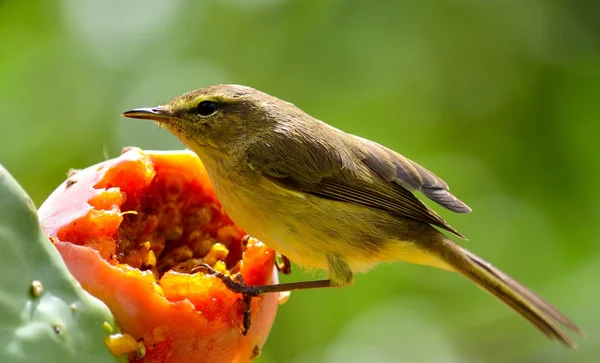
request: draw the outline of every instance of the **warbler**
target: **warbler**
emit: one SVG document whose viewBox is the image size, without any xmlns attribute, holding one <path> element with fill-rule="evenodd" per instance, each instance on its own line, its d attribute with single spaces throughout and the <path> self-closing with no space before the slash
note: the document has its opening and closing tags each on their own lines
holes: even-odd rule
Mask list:
<svg viewBox="0 0 600 363">
<path fill-rule="evenodd" d="M 126 117 L 153 120 L 170 131 L 199 156 L 205 167 L 223 208 L 238 226 L 299 265 L 327 270 L 329 280 L 295 284 L 281 284 L 255 291 L 270 292 L 304 288 L 330 286 L 342 287 L 352 284 L 355 272 L 364 272 L 381 262 L 402 261 L 458 272 L 523 316 L 549 338 L 556 339 L 568 347 L 575 348 L 575 344 L 564 328 L 569 329 L 583 336 L 583 331 L 566 316 L 503 272 L 448 238 L 443 232 L 464 237 L 412 193 L 419 192 L 434 202 L 454 212 L 467 214 L 471 209 L 451 193 L 443 180 L 419 164 L 375 142 L 346 133 L 311 116 L 292 104 L 252 88 L 238 85 L 214 85 L 184 94 L 163 105 L 151 108 L 139 108 L 122 113 Z"/>
</svg>

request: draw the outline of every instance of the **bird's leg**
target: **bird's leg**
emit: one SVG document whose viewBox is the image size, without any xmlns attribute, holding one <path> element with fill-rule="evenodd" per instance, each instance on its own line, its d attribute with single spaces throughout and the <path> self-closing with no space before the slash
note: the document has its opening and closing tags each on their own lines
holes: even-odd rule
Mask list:
<svg viewBox="0 0 600 363">
<path fill-rule="evenodd" d="M 285 256 L 282 254 L 278 253 L 277 256 L 277 260 L 275 261 L 275 265 L 278 271 L 286 275 L 292 274 L 291 273 L 291 263 L 289 259 Z M 253 238 L 249 235 L 245 235 L 242 239 L 241 241 L 243 248 L 245 248 L 250 238 Z"/>
<path fill-rule="evenodd" d="M 276 261 L 276 264 L 277 270 L 285 275 L 290 275 L 292 271 L 291 263 L 289 259 L 284 255 L 282 254 L 278 254 L 278 259 L 281 261 Z"/>
<path fill-rule="evenodd" d="M 243 300 L 248 307 L 244 313 L 243 328 L 242 334 L 246 336 L 251 324 L 251 306 L 252 298 L 257 297 L 263 294 L 286 292 L 298 290 L 321 288 L 334 287 L 330 280 L 320 280 L 300 282 L 285 283 L 270 285 L 255 285 L 257 286 L 246 285 L 241 274 L 237 274 L 234 279 L 216 270 L 208 264 L 200 264 L 193 269 L 192 273 L 200 271 L 214 276 L 220 279 L 231 292 L 243 294 Z"/>
<path fill-rule="evenodd" d="M 333 286 L 338 287 L 348 286 L 352 285 L 354 281 L 354 277 L 353 272 L 351 268 L 342 256 L 338 254 L 328 254 L 327 256 L 329 271 L 329 276 Z"/>
<path fill-rule="evenodd" d="M 243 320 L 242 327 L 243 325 L 242 335 L 246 335 L 249 330 L 252 321 L 251 316 L 251 312 L 252 300 L 253 296 L 245 294 L 243 296 L 243 301 L 246 306 L 243 316 Z M 238 273 L 235 278 L 235 282 L 241 285 L 245 286 L 242 275 Z M 228 277 L 222 274 L 221 280 L 223 281 L 223 276 L 224 278 Z"/>
<path fill-rule="evenodd" d="M 330 279 L 298 282 L 284 283 L 269 285 L 246 285 L 240 275 L 235 280 L 216 270 L 208 264 L 200 264 L 192 270 L 192 273 L 201 271 L 214 276 L 220 279 L 225 284 L 227 288 L 233 292 L 254 297 L 269 293 L 276 293 L 310 289 L 334 287 Z"/>
<path fill-rule="evenodd" d="M 271 285 L 246 285 L 241 274 L 237 274 L 234 279 L 216 270 L 208 264 L 200 264 L 193 269 L 192 273 L 200 271 L 214 276 L 220 279 L 231 292 L 243 294 L 243 300 L 247 307 L 244 314 L 242 335 L 246 335 L 251 325 L 251 308 L 252 298 L 269 293 L 276 293 L 310 289 L 347 286 L 353 284 L 353 274 L 351 268 L 341 256 L 337 255 L 327 255 L 330 279 L 275 284 Z M 290 261 L 285 256 L 281 255 L 282 260 L 281 264 L 275 264 L 284 271 L 291 271 Z M 248 237 L 244 237 L 243 244 L 247 243 Z"/>
</svg>

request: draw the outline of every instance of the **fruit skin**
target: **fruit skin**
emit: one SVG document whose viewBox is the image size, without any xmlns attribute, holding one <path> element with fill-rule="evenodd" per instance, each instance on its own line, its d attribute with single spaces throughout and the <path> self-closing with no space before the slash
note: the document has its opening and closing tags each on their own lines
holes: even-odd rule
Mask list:
<svg viewBox="0 0 600 363">
<path fill-rule="evenodd" d="M 103 342 L 110 334 L 103 326 L 112 326 L 113 332 L 118 332 L 113 315 L 103 303 L 85 291 L 68 271 L 58 252 L 41 229 L 33 202 L 13 177 L 0 164 L 0 362 L 49 362 L 84 362 L 88 363 L 103 362 L 127 362 L 127 356 L 114 357 Z"/>
<path fill-rule="evenodd" d="M 123 331 L 142 341 L 147 351 L 142 362 L 164 362 L 246 362 L 255 358 L 266 339 L 274 320 L 280 297 L 276 294 L 269 294 L 253 299 L 252 308 L 252 325 L 247 335 L 243 336 L 241 332 L 244 307 L 240 303 L 240 295 L 232 293 L 216 277 L 199 275 L 189 282 L 196 289 L 191 299 L 180 298 L 175 301 L 165 298 L 151 273 L 131 268 L 125 269 L 110 264 L 94 249 L 56 238 L 55 245 L 73 274 L 86 290 L 102 300 L 110 307 Z M 62 236 L 61 231 L 79 217 L 106 211 L 111 218 L 120 215 L 117 197 L 108 204 L 97 198 L 102 193 L 118 185 L 104 180 L 107 175 L 123 177 L 137 170 L 134 178 L 126 178 L 127 198 L 139 197 L 140 187 L 149 182 L 146 166 L 149 162 L 175 173 L 181 173 L 187 178 L 198 178 L 205 187 L 204 193 L 216 199 L 207 174 L 196 155 L 189 151 L 147 151 L 136 148 L 130 148 L 119 157 L 80 170 L 56 189 L 40 208 L 39 214 L 45 231 L 52 236 Z M 257 247 L 246 250 L 244 259 L 255 262 L 242 264 L 241 271 L 247 284 L 268 284 L 278 282 L 274 264 L 275 252 L 265 247 Z M 100 226 L 101 236 L 109 235 L 116 222 L 111 219 L 111 228 L 107 228 L 93 216 L 92 221 Z M 86 228 L 97 228 L 90 224 L 86 224 Z M 94 186 L 107 184 L 109 188 Z M 197 301 L 196 307 L 190 300 Z"/>
</svg>

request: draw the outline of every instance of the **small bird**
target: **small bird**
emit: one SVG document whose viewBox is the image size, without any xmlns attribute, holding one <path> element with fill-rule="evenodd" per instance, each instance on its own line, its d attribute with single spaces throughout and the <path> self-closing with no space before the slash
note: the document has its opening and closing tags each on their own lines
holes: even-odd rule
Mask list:
<svg viewBox="0 0 600 363">
<path fill-rule="evenodd" d="M 412 193 L 418 192 L 445 208 L 458 213 L 469 213 L 471 209 L 451 193 L 443 180 L 413 161 L 375 142 L 346 133 L 314 118 L 292 104 L 252 88 L 238 85 L 214 85 L 184 94 L 161 106 L 135 109 L 122 113 L 125 117 L 153 120 L 173 133 L 202 160 L 222 206 L 235 223 L 247 232 L 296 263 L 305 267 L 323 269 L 328 272 L 328 280 L 275 285 L 256 289 L 256 294 L 304 288 L 352 285 L 354 273 L 367 271 L 381 262 L 403 261 L 431 266 L 460 273 L 521 315 L 547 336 L 571 348 L 577 347 L 563 327 L 584 336 L 583 331 L 566 316 L 503 272 L 448 238 L 442 231 L 448 232 L 460 238 L 465 238 Z"/>
</svg>

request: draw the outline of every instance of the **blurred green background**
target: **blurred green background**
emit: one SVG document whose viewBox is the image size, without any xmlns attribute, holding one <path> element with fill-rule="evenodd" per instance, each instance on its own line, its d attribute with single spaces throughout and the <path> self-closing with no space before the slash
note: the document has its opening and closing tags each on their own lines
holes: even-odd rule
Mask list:
<svg viewBox="0 0 600 363">
<path fill-rule="evenodd" d="M 178 140 L 150 123 L 120 118 L 120 112 L 133 107 L 153 106 L 186 91 L 216 83 L 237 83 L 252 86 L 287 100 L 335 126 L 389 146 L 433 170 L 452 186 L 452 191 L 475 210 L 470 216 L 439 212 L 470 239 L 463 244 L 511 274 L 565 311 L 590 334 L 575 353 L 547 340 L 509 310 L 459 276 L 405 263 L 385 265 L 357 278 L 355 286 L 340 290 L 296 292 L 281 309 L 260 362 L 275 362 L 586 362 L 600 361 L 600 233 L 596 224 L 600 219 L 600 96 L 600 3 L 591 1 L 493 1 L 479 0 L 410 1 L 278 0 L 176 1 L 119 0 L 0 1 L 0 160 L 17 178 L 38 204 L 65 178 L 67 169 L 83 167 L 117 155 L 123 146 L 134 145 L 150 149 L 182 149 Z M 287 282 L 320 276 L 297 268 Z"/>
</svg>

